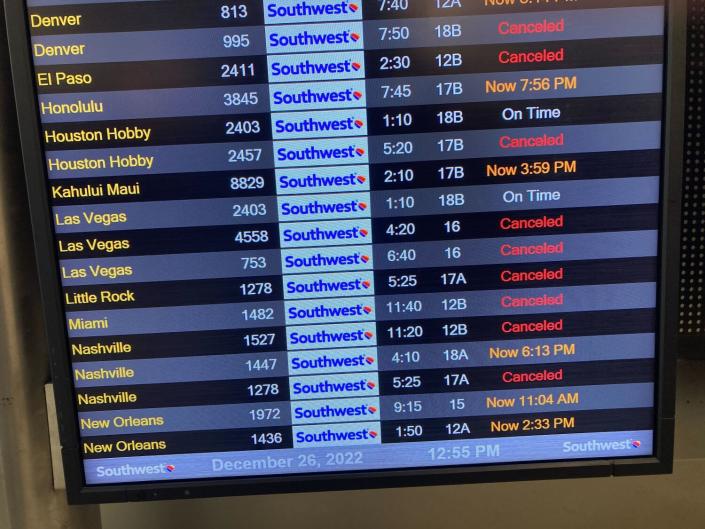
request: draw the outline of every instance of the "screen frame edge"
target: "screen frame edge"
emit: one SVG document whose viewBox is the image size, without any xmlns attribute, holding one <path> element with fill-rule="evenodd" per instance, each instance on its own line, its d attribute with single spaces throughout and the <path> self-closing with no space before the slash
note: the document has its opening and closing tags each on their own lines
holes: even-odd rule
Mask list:
<svg viewBox="0 0 705 529">
<path fill-rule="evenodd" d="M 37 109 L 25 3 L 21 0 L 4 0 L 10 55 L 33 234 L 59 423 L 68 500 L 73 504 L 84 504 L 279 493 L 310 492 L 551 479 L 669 473 L 673 464 L 676 352 L 678 317 L 678 283 L 685 79 L 685 63 L 687 8 L 685 0 L 667 0 L 667 60 L 664 145 L 665 149 L 662 206 L 662 226 L 660 272 L 661 280 L 657 360 L 659 368 L 657 385 L 658 411 L 655 438 L 656 456 L 630 459 L 601 459 L 538 463 L 522 463 L 452 467 L 432 467 L 425 469 L 368 471 L 247 478 L 222 478 L 173 482 L 158 482 L 118 485 L 85 486 L 78 427 L 62 302 L 62 296 L 46 180 L 40 122 Z"/>
</svg>

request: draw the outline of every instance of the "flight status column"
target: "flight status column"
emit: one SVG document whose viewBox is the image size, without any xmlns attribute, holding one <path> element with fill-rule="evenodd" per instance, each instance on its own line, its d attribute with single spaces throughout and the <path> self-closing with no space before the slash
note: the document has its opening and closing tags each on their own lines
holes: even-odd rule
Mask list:
<svg viewBox="0 0 705 529">
<path fill-rule="evenodd" d="M 94 1 L 28 0 L 35 77 L 85 469 L 88 484 L 642 455 L 652 454 L 665 6 L 657 0 L 517 2 L 510 0 L 382 0 Z"/>
</svg>

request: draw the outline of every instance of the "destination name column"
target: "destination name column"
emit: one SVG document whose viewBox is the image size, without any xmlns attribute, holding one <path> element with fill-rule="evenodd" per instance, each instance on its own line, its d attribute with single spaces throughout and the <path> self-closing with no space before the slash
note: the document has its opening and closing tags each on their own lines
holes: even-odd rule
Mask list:
<svg viewBox="0 0 705 529">
<path fill-rule="evenodd" d="M 175 10 L 166 2 L 123 3 L 42 8 L 40 12 L 50 14 L 73 12 L 81 21 L 80 29 L 65 27 L 66 34 L 32 36 L 61 277 L 83 454 L 86 459 L 207 452 L 224 445 L 232 452 L 291 446 L 279 268 L 280 262 L 266 86 L 266 58 L 261 13 L 250 0 L 232 12 L 209 0 Z M 47 55 L 49 49 L 81 50 L 81 54 Z M 249 154 L 263 152 L 262 159 Z"/>
</svg>

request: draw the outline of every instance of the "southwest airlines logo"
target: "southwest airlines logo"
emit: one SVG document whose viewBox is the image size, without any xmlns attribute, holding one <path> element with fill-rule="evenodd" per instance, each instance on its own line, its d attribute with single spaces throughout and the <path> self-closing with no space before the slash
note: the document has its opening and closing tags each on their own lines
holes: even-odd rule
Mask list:
<svg viewBox="0 0 705 529">
<path fill-rule="evenodd" d="M 367 428 L 343 431 L 335 431 L 329 428 L 323 431 L 313 433 L 297 432 L 296 437 L 297 443 L 307 443 L 305 444 L 338 442 L 343 441 L 361 441 L 371 439 L 375 439 L 379 436 L 378 431 Z"/>
<path fill-rule="evenodd" d="M 340 52 L 309 54 L 268 55 L 269 81 L 273 83 L 301 81 L 313 81 L 317 80 L 326 81 L 332 78 L 347 79 L 364 78 L 364 53 L 360 51 L 351 51 L 349 52 Z"/>
<path fill-rule="evenodd" d="M 302 447 L 348 445 L 373 444 L 377 444 L 381 443 L 380 426 L 379 422 L 365 422 L 367 423 L 347 424 L 337 424 L 306 426 L 294 426 L 294 441 L 295 447 Z"/>
<path fill-rule="evenodd" d="M 341 321 L 364 321 L 374 318 L 373 298 L 344 298 L 322 301 L 309 300 L 305 301 L 286 301 L 286 319 L 289 324 L 304 324 L 323 323 Z"/>
<path fill-rule="evenodd" d="M 375 357 L 369 354 L 361 354 L 353 356 L 332 356 L 326 353 L 320 353 L 320 354 L 306 358 L 295 354 L 290 361 L 290 372 L 297 372 L 315 370 L 334 370 L 344 368 L 366 368 L 375 369 L 376 363 Z"/>
<path fill-rule="evenodd" d="M 336 215 L 349 216 L 346 214 L 358 214 L 366 212 L 370 206 L 367 201 L 356 199 L 351 200 L 346 197 L 342 199 L 333 201 L 327 200 L 326 201 L 317 199 L 305 201 L 282 201 L 280 205 L 280 210 L 279 215 L 282 220 L 292 217 L 323 216 Z"/>
<path fill-rule="evenodd" d="M 313 271 L 346 268 L 372 268 L 372 258 L 371 253 L 367 253 L 351 250 L 345 250 L 335 254 L 328 254 L 321 251 L 314 251 L 307 255 L 303 254 L 284 255 L 283 260 L 284 268 L 288 271 Z"/>
<path fill-rule="evenodd" d="M 271 66 L 271 76 L 275 78 L 285 76 L 301 76 L 318 75 L 341 74 L 357 72 L 361 70 L 362 66 L 361 62 L 354 61 L 350 59 L 339 61 L 327 61 L 319 62 L 309 59 L 304 59 L 293 64 L 287 64 L 280 62 L 273 62 Z"/>
<path fill-rule="evenodd" d="M 312 279 L 307 276 L 303 276 L 295 279 L 288 279 L 285 283 L 285 291 L 288 297 L 320 297 L 334 295 L 354 295 L 358 293 L 366 293 L 372 286 L 372 280 L 359 277 L 352 279 L 332 279 L 316 278 Z"/>
<path fill-rule="evenodd" d="M 286 228 L 282 230 L 281 241 L 284 246 L 315 246 L 315 243 L 325 242 L 332 244 L 352 244 L 369 239 L 370 233 L 369 227 L 354 226 L 349 228 L 345 227 L 338 228 L 330 227 L 332 223 L 328 223 L 325 227 L 305 227 Z"/>
<path fill-rule="evenodd" d="M 313 346 L 317 345 L 338 344 L 363 344 L 372 343 L 375 338 L 374 332 L 369 330 L 360 329 L 348 331 L 343 330 L 339 331 L 329 331 L 325 330 L 320 330 L 302 331 L 292 330 L 289 335 L 289 341 L 291 346 L 304 345 L 308 345 Z"/>
<path fill-rule="evenodd" d="M 298 405 L 294 406 L 292 415 L 295 420 L 319 420 L 319 422 L 334 422 L 338 419 L 348 420 L 362 418 L 367 420 L 378 417 L 379 407 L 366 404 L 350 404 L 347 402 L 339 403 L 334 401 L 331 403 L 326 403 L 313 406 Z"/>
<path fill-rule="evenodd" d="M 361 106 L 365 104 L 364 99 L 364 93 L 363 89 L 341 86 L 340 82 L 329 88 L 317 88 L 308 86 L 293 90 L 291 88 L 283 89 L 275 89 L 272 93 L 272 106 L 275 107 L 298 105 L 304 105 L 315 106 L 323 104 L 344 104 L 341 106 Z"/>
<path fill-rule="evenodd" d="M 309 144 L 305 145 L 286 147 L 281 147 L 276 150 L 276 162 L 327 162 L 340 160 L 347 161 L 356 161 L 366 157 L 366 146 L 360 144 L 354 143 L 339 147 L 321 147 Z"/>
<path fill-rule="evenodd" d="M 317 32 L 304 29 L 299 31 L 288 33 L 273 32 L 268 35 L 268 46 L 270 51 L 282 50 L 287 51 L 298 51 L 298 48 L 303 47 L 309 48 L 317 46 L 354 45 L 360 42 L 362 37 L 361 32 L 350 29 Z"/>
<path fill-rule="evenodd" d="M 102 478 L 108 477 L 109 478 L 120 477 L 124 479 L 145 476 L 168 475 L 176 471 L 176 466 L 169 464 L 147 465 L 140 465 L 125 464 L 118 466 L 97 466 L 96 471 L 97 477 Z"/>
<path fill-rule="evenodd" d="M 279 168 L 274 171 L 279 195 L 310 195 L 318 193 L 368 191 L 370 187 L 369 166 L 357 164 L 359 165 L 327 166 L 314 168 L 306 167 Z M 316 114 L 310 111 L 303 114 Z M 355 111 L 346 111 L 351 113 Z"/>
<path fill-rule="evenodd" d="M 370 215 L 370 193 L 342 193 L 340 194 L 325 194 L 312 197 L 308 195 L 287 196 L 278 198 L 278 213 L 281 222 L 316 220 L 350 219 L 350 224 L 343 224 L 319 223 L 318 227 L 325 229 L 332 227 L 347 229 L 356 226 L 371 229 L 370 223 L 363 226 L 361 222 L 366 222 Z M 317 224 L 309 223 L 305 228 L 313 228 Z"/>
<path fill-rule="evenodd" d="M 316 350 L 292 350 L 287 353 L 289 370 L 292 376 L 330 374 L 334 373 L 338 375 L 357 373 L 377 370 L 378 356 L 377 348 L 373 346 L 363 347 L 356 346 L 355 348 L 339 349 L 327 347 Z M 299 380 L 308 380 L 304 378 Z"/>
<path fill-rule="evenodd" d="M 280 23 L 295 22 L 330 21 L 332 16 L 336 20 L 345 20 L 362 19 L 361 0 L 305 0 L 294 2 L 290 0 L 269 1 L 265 5 L 265 18 L 268 23 Z"/>
<path fill-rule="evenodd" d="M 355 381 L 344 381 L 330 380 L 326 378 L 319 380 L 315 376 L 316 380 L 309 382 L 294 382 L 292 385 L 292 397 L 297 398 L 314 395 L 335 396 L 357 394 L 377 394 L 377 382 L 369 378 L 361 378 Z"/>
<path fill-rule="evenodd" d="M 337 324 L 331 323 L 324 325 L 305 325 L 286 327 L 287 344 L 292 351 L 299 349 L 305 350 L 324 349 L 332 349 L 350 347 L 372 347 L 377 345 L 376 326 L 374 322 L 362 322 L 358 323 L 341 323 Z"/>
<path fill-rule="evenodd" d="M 342 109 L 333 111 L 285 112 L 275 114 L 276 118 L 273 122 L 273 139 L 291 139 L 317 137 L 322 134 L 327 137 L 346 136 L 345 137 L 367 135 L 366 115 L 364 110 L 349 110 Z"/>
<path fill-rule="evenodd" d="M 329 118 L 321 119 L 313 117 L 305 117 L 302 119 L 278 119 L 274 121 L 273 131 L 276 138 L 285 137 L 293 137 L 300 136 L 312 133 L 339 133 L 339 135 L 347 135 L 364 134 L 366 129 L 365 122 L 361 117 L 350 117 L 340 118 Z"/>
<path fill-rule="evenodd" d="M 280 191 L 293 193 L 299 190 L 322 190 L 329 189 L 336 190 L 340 188 L 354 188 L 368 185 L 368 177 L 364 174 L 355 171 L 343 174 L 342 173 L 325 175 L 317 172 L 307 172 L 307 174 L 299 175 L 292 174 L 288 172 L 278 175 L 278 187 Z"/>
<path fill-rule="evenodd" d="M 563 442 L 563 453 L 580 452 L 598 452 L 625 451 L 639 449 L 642 447 L 642 442 L 638 440 L 630 439 L 619 441 L 600 441 L 595 439 L 583 442 Z"/>
</svg>

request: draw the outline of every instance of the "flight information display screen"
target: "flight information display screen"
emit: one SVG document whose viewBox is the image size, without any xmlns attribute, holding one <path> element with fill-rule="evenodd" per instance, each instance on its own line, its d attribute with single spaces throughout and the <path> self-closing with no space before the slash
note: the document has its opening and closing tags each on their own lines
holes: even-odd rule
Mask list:
<svg viewBox="0 0 705 529">
<path fill-rule="evenodd" d="M 667 5 L 660 0 L 209 0 L 191 1 L 27 0 L 25 19 L 41 140 L 47 215 L 53 226 L 53 277 L 60 291 L 64 361 L 70 370 L 74 448 L 80 458 L 82 487 L 225 478 L 338 476 L 494 464 L 650 457 L 655 455 L 662 205 Z"/>
</svg>

